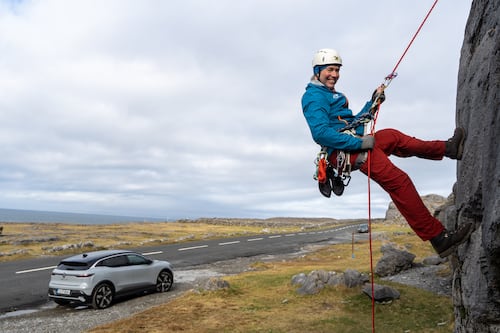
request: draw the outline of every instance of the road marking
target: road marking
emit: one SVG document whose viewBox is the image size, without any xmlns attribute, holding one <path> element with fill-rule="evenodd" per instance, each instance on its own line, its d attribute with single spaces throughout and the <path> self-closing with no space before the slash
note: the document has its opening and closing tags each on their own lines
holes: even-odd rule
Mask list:
<svg viewBox="0 0 500 333">
<path fill-rule="evenodd" d="M 44 267 L 32 269 L 20 271 L 15 272 L 15 274 L 21 274 L 33 272 L 47 270 L 53 269 L 57 267 L 58 266 L 47 266 L 49 267 Z"/>
<path fill-rule="evenodd" d="M 55 268 L 58 266 L 47 266 L 49 267 L 44 267 L 25 270 L 15 272 L 15 274 L 21 274 L 40 271 L 46 270 L 50 270 Z M 309 232 L 310 234 L 328 232 L 335 232 L 344 230 L 352 228 L 358 225 L 349 225 L 351 226 L 346 226 L 334 229 L 316 232 Z M 200 245 L 202 246 L 187 247 L 178 249 L 178 251 L 183 251 L 199 249 L 208 247 L 208 245 Z M 143 255 L 151 255 L 162 254 L 164 251 L 154 251 L 156 252 L 143 253 Z M 231 242 L 219 243 L 222 247 L 224 245 L 228 245 L 240 243 L 240 241 L 235 241 Z M 285 237 L 290 237 L 297 236 L 296 232 L 283 235 Z M 246 240 L 249 242 L 262 240 L 265 238 L 254 238 Z M 267 237 L 269 238 L 278 238 L 283 236 L 281 235 L 276 235 L 272 236 Z M 301 232 L 297 235 L 307 235 L 308 233 L 304 232 Z"/>
<path fill-rule="evenodd" d="M 202 246 L 198 246 L 183 248 L 179 248 L 178 251 L 194 250 L 195 249 L 205 248 L 209 246 L 207 245 L 200 245 Z"/>
<path fill-rule="evenodd" d="M 230 241 L 232 242 L 227 242 L 219 243 L 218 245 L 222 246 L 227 245 L 236 244 L 241 242 L 239 241 Z"/>
<path fill-rule="evenodd" d="M 249 239 L 247 240 L 248 242 L 257 241 L 263 240 L 263 238 L 252 238 L 254 239 Z"/>
<path fill-rule="evenodd" d="M 143 253 L 143 255 L 147 256 L 148 255 L 152 255 L 161 254 L 164 252 L 162 251 L 154 251 L 156 252 Z"/>
</svg>

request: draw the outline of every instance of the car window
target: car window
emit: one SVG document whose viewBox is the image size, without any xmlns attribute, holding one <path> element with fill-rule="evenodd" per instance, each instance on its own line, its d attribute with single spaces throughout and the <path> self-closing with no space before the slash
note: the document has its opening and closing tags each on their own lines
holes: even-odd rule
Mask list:
<svg viewBox="0 0 500 333">
<path fill-rule="evenodd" d="M 147 259 L 139 255 L 133 254 L 128 254 L 127 256 L 129 264 L 132 265 L 139 265 L 148 264 L 149 262 Z"/>
<path fill-rule="evenodd" d="M 70 261 L 63 261 L 59 263 L 57 267 L 58 269 L 67 270 L 86 270 L 89 268 L 88 264 L 84 262 Z"/>
<path fill-rule="evenodd" d="M 119 255 L 121 256 L 115 256 L 101 261 L 97 266 L 115 267 L 126 266 L 128 262 L 126 257 L 123 255 Z"/>
</svg>

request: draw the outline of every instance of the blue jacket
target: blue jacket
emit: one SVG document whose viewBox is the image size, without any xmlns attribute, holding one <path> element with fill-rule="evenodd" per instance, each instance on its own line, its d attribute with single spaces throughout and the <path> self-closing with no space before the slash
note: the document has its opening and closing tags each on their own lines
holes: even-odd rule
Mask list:
<svg viewBox="0 0 500 333">
<path fill-rule="evenodd" d="M 314 141 L 320 145 L 327 147 L 329 154 L 336 150 L 356 151 L 361 149 L 362 139 L 347 133 L 341 133 L 339 130 L 364 115 L 369 114 L 369 110 L 372 104 L 369 100 L 362 109 L 355 117 L 348 107 L 348 101 L 344 94 L 337 92 L 332 92 L 328 88 L 318 81 L 311 81 L 307 86 L 304 94 L 302 98 L 302 105 L 303 113 L 309 126 Z M 362 124 L 355 128 L 357 135 L 362 136 L 364 133 L 364 125 Z"/>
</svg>

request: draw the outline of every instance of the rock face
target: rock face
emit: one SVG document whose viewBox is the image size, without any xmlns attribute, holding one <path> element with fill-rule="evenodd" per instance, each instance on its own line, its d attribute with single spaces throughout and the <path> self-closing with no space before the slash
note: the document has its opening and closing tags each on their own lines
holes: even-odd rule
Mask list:
<svg viewBox="0 0 500 333">
<path fill-rule="evenodd" d="M 500 332 L 500 148 L 500 120 L 499 116 L 500 100 L 500 0 L 474 0 L 466 26 L 464 40 L 462 48 L 458 78 L 457 105 L 457 124 L 464 127 L 468 132 L 463 159 L 458 163 L 454 213 L 446 219 L 447 226 L 452 228 L 469 220 L 475 223 L 476 228 L 469 241 L 460 247 L 454 265 L 454 279 L 453 292 L 455 319 L 455 333 L 482 332 Z"/>
<path fill-rule="evenodd" d="M 421 197 L 422 200 L 427 209 L 432 213 L 433 213 L 442 206 L 446 203 L 447 199 L 441 196 L 434 194 L 430 194 Z M 405 219 L 398 210 L 393 202 L 390 202 L 388 209 L 385 216 L 385 222 L 403 224 L 407 223 Z"/>
</svg>

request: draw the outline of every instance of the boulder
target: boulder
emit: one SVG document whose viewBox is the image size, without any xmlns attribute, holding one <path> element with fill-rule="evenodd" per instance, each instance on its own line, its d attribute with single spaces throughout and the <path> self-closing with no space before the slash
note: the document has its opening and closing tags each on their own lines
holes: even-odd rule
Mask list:
<svg viewBox="0 0 500 333">
<path fill-rule="evenodd" d="M 326 285 L 333 286 L 337 286 L 342 285 L 351 288 L 363 285 L 365 283 L 369 280 L 367 275 L 357 272 L 358 271 L 348 269 L 344 273 L 340 274 L 332 271 L 328 272 L 323 270 L 313 271 L 308 274 L 302 273 L 293 276 L 291 280 L 291 285 L 298 285 L 297 293 L 303 295 L 309 295 L 316 294 L 322 290 Z"/>
<path fill-rule="evenodd" d="M 369 279 L 367 275 L 354 270 L 349 269 L 345 271 L 343 275 L 344 283 L 346 287 L 351 288 L 359 286 L 369 281 Z"/>
<path fill-rule="evenodd" d="M 335 275 L 333 273 L 322 270 L 318 271 L 311 271 L 303 280 L 303 273 L 299 274 L 299 277 L 292 277 L 292 284 L 294 280 L 296 282 L 300 281 L 303 283 L 297 283 L 301 285 L 297 292 L 297 293 L 302 295 L 307 294 L 311 295 L 312 294 L 316 294 L 323 289 L 326 284 L 327 284 L 329 280 L 331 275 Z"/>
<path fill-rule="evenodd" d="M 372 294 L 372 288 L 371 284 L 366 283 L 363 288 L 362 291 L 371 298 L 374 298 L 375 301 L 378 302 L 386 303 L 396 299 L 400 299 L 400 292 L 395 289 L 391 287 L 383 285 L 374 284 L 373 289 L 373 297 Z"/>
<path fill-rule="evenodd" d="M 375 272 L 377 275 L 382 277 L 396 274 L 404 270 L 411 268 L 413 264 L 413 260 L 415 259 L 415 255 L 404 250 L 400 250 L 395 248 L 391 245 L 384 245 L 381 249 L 383 255 L 376 265 Z"/>
</svg>

